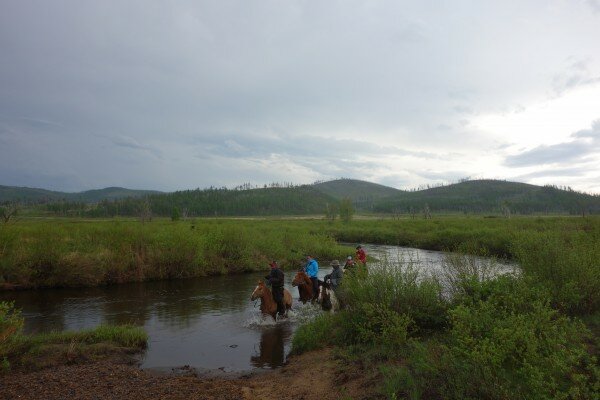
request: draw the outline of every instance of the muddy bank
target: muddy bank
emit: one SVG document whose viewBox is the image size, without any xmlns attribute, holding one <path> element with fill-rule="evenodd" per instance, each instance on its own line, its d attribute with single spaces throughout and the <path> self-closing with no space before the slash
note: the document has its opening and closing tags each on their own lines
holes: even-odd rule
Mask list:
<svg viewBox="0 0 600 400">
<path fill-rule="evenodd" d="M 214 377 L 198 376 L 191 371 L 187 374 L 158 374 L 154 372 L 141 370 L 134 365 L 112 361 L 91 362 L 77 365 L 65 365 L 33 372 L 15 372 L 0 376 L 0 398 L 5 399 L 94 399 L 211 399 L 217 400 L 240 399 L 252 400 L 265 399 L 323 400 L 344 398 L 361 399 L 378 399 L 376 384 L 378 376 L 372 372 L 366 372 L 359 363 L 351 363 L 338 359 L 327 349 L 292 357 L 287 365 L 280 369 L 234 377 Z"/>
</svg>

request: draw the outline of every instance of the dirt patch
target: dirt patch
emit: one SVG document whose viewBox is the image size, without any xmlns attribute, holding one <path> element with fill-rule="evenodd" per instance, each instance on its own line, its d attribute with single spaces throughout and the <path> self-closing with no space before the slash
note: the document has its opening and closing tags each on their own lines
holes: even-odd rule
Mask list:
<svg viewBox="0 0 600 400">
<path fill-rule="evenodd" d="M 364 371 L 360 365 L 335 358 L 330 350 L 323 350 L 296 356 L 291 358 L 289 364 L 280 369 L 233 379 L 223 378 L 205 378 L 194 376 L 159 375 L 141 370 L 134 366 L 106 361 L 88 363 L 80 365 L 69 365 L 33 372 L 14 372 L 0 377 L 0 398 L 5 399 L 128 399 L 213 399 L 217 400 L 240 399 L 250 400 L 269 399 L 317 400 L 350 399 L 379 399 L 376 388 L 377 376 L 371 372 Z"/>
</svg>

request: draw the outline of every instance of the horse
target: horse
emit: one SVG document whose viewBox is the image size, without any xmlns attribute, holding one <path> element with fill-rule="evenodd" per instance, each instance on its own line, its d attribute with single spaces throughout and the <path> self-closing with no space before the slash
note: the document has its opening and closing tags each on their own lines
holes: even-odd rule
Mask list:
<svg viewBox="0 0 600 400">
<path fill-rule="evenodd" d="M 277 308 L 277 304 L 273 298 L 271 290 L 267 287 L 263 281 L 258 281 L 258 283 L 251 295 L 251 301 L 253 301 L 260 298 L 261 300 L 260 309 L 263 315 L 270 315 L 276 321 Z M 287 317 L 287 312 L 292 306 L 292 297 L 290 293 L 287 289 L 283 289 L 283 302 L 286 310 L 285 314 Z"/>
<path fill-rule="evenodd" d="M 324 311 L 329 311 L 333 313 L 340 310 L 340 305 L 336 295 L 329 281 L 324 282 L 319 280 L 319 290 L 318 301 Z"/>
<path fill-rule="evenodd" d="M 313 291 L 312 281 L 304 271 L 298 271 L 293 280 L 292 286 L 298 287 L 299 296 L 300 296 L 299 300 L 304 304 L 308 301 L 312 300 L 314 296 Z"/>
</svg>

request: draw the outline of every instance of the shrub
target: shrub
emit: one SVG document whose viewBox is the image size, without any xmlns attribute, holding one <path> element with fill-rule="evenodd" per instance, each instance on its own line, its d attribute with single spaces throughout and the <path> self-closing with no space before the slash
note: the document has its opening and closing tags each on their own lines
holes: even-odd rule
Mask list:
<svg viewBox="0 0 600 400">
<path fill-rule="evenodd" d="M 9 342 L 16 335 L 20 332 L 24 322 L 19 310 L 15 310 L 13 302 L 0 302 L 0 354 L 5 344 Z"/>
<path fill-rule="evenodd" d="M 359 318 L 355 323 L 357 327 L 362 324 L 359 309 L 379 319 L 383 316 L 390 317 L 389 311 L 396 313 L 400 319 L 408 321 L 405 325 L 410 332 L 417 332 L 421 330 L 436 330 L 443 329 L 447 324 L 446 311 L 447 306 L 442 296 L 441 286 L 436 280 L 425 277 L 417 270 L 411 262 L 394 264 L 384 261 L 375 268 L 371 268 L 368 273 L 354 273 L 345 275 L 340 296 L 351 311 L 347 318 Z"/>
<path fill-rule="evenodd" d="M 338 315 L 324 314 L 299 327 L 295 333 L 292 342 L 292 353 L 299 354 L 320 348 L 335 342 L 336 336 L 336 321 L 339 317 Z"/>
<path fill-rule="evenodd" d="M 432 341 L 412 352 L 408 364 L 411 375 L 411 382 L 416 382 L 415 390 L 423 392 L 434 386 L 435 396 L 450 399 L 541 399 L 590 398 L 598 389 L 596 360 L 587 353 L 584 340 L 589 333 L 580 322 L 570 320 L 550 307 L 547 293 L 526 279 L 505 276 L 473 286 L 473 296 L 462 296 L 462 301 L 449 311 L 451 323 L 447 338 L 442 342 Z"/>
<path fill-rule="evenodd" d="M 409 333 L 414 330 L 414 322 L 410 317 L 404 314 L 398 314 L 396 311 L 381 304 L 366 304 L 358 305 L 347 317 L 346 326 L 350 325 L 350 334 L 357 343 L 368 343 L 379 346 L 395 348 L 405 344 Z"/>
<path fill-rule="evenodd" d="M 577 315 L 592 314 L 600 310 L 600 233 L 597 229 L 590 232 L 545 233 L 534 236 L 522 236 L 519 240 L 515 241 L 514 250 L 522 269 L 523 273 L 541 282 L 550 289 L 553 305 L 571 315 Z"/>
<path fill-rule="evenodd" d="M 7 372 L 10 368 L 10 364 L 6 356 L 12 343 L 21 331 L 24 321 L 20 314 L 20 310 L 14 309 L 14 302 L 0 302 L 0 372 Z"/>
</svg>

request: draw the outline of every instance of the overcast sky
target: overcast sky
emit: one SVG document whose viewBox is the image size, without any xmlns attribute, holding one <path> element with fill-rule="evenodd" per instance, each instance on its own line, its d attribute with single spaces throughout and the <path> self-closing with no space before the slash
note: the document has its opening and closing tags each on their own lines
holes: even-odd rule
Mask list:
<svg viewBox="0 0 600 400">
<path fill-rule="evenodd" d="M 169 191 L 201 187 L 278 182 L 308 183 L 342 177 L 362 179 L 400 188 L 471 178 L 494 178 L 541 184 L 567 185 L 579 190 L 600 193 L 600 0 L 474 1 L 227 1 L 94 1 L 0 0 L 0 184 L 73 191 L 112 186 Z"/>
</svg>

